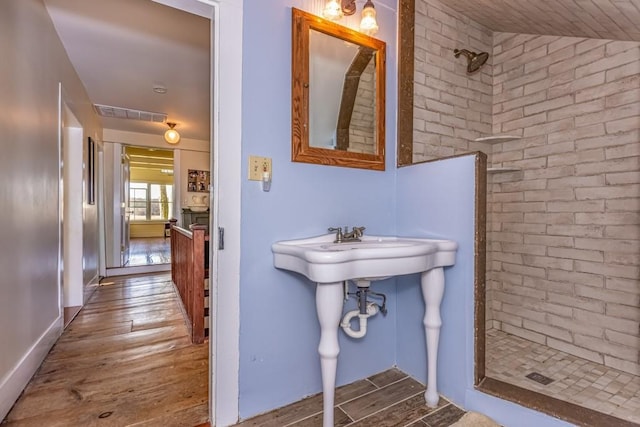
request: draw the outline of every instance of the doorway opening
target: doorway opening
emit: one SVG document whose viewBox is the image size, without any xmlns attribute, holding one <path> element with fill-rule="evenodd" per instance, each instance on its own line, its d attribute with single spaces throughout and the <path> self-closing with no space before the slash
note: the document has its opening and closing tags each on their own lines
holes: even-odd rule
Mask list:
<svg viewBox="0 0 640 427">
<path fill-rule="evenodd" d="M 164 264 L 170 264 L 170 258 L 169 221 L 173 215 L 175 200 L 174 165 L 174 152 L 170 150 L 130 146 L 125 146 L 124 151 L 128 164 L 126 169 L 129 176 L 122 180 L 129 188 L 123 188 L 123 193 L 128 203 L 124 226 L 129 229 L 122 235 L 129 238 L 128 242 L 123 242 L 127 252 L 123 262 L 123 266 L 140 266 Z"/>
<path fill-rule="evenodd" d="M 79 311 L 83 304 L 84 295 L 83 262 L 83 129 L 80 123 L 65 101 L 63 92 L 61 88 L 61 132 L 60 137 L 61 173 L 60 190 L 62 239 L 61 240 L 62 296 L 61 300 L 63 311 L 64 326 L 66 327 Z"/>
</svg>

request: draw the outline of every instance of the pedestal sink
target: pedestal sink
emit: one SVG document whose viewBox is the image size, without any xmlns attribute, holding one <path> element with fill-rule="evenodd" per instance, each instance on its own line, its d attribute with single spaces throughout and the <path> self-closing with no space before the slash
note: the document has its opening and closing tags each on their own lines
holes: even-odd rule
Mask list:
<svg viewBox="0 0 640 427">
<path fill-rule="evenodd" d="M 332 427 L 336 370 L 339 350 L 338 329 L 343 307 L 343 281 L 352 280 L 362 283 L 398 275 L 421 273 L 421 284 L 426 310 L 423 322 L 426 333 L 428 364 L 428 382 L 425 397 L 427 404 L 433 408 L 437 405 L 439 398 L 437 390 L 437 353 L 441 323 L 440 306 L 444 291 L 444 278 L 443 267 L 454 265 L 457 243 L 453 241 L 421 238 L 365 236 L 358 242 L 334 243 L 335 234 L 328 234 L 310 238 L 277 242 L 272 245 L 275 267 L 300 273 L 316 283 L 316 307 L 321 330 L 321 336 L 318 350 L 320 355 L 323 389 L 323 427 Z"/>
</svg>

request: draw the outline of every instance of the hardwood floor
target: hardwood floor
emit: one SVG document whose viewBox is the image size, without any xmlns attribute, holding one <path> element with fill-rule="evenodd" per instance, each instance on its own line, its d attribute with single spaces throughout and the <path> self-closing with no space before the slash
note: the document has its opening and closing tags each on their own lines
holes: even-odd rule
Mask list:
<svg viewBox="0 0 640 427">
<path fill-rule="evenodd" d="M 437 408 L 428 408 L 425 404 L 424 395 L 425 387 L 421 384 L 397 369 L 391 369 L 365 379 L 340 387 L 336 390 L 334 414 L 334 426 L 373 427 L 407 426 L 412 427 L 447 427 L 459 420 L 466 412 L 441 397 Z M 257 426 L 264 427 L 322 427 L 322 394 L 317 394 L 301 401 L 242 422 L 235 426 L 240 427 Z"/>
<path fill-rule="evenodd" d="M 118 426 L 185 426 L 208 425 L 208 344 L 192 345 L 171 282 L 170 274 L 160 274 L 106 279 L 65 331 L 4 421 L 1 426 Z M 443 398 L 434 410 L 424 404 L 424 386 L 397 369 L 392 369 L 338 388 L 336 392 L 335 426 L 375 426 L 446 427 L 458 420 L 465 412 Z M 322 395 L 318 394 L 290 405 L 242 422 L 236 426 L 285 427 L 320 427 L 322 422 Z"/>
<path fill-rule="evenodd" d="M 4 421 L 1 426 L 179 426 L 192 427 L 208 420 L 208 344 L 192 345 L 168 274 L 107 278 L 65 331 Z"/>
<path fill-rule="evenodd" d="M 162 264 L 168 264 L 171 262 L 170 257 L 171 253 L 170 248 L 170 239 L 161 237 L 154 237 L 150 238 L 130 238 L 129 261 L 127 266 L 138 266 Z"/>
</svg>

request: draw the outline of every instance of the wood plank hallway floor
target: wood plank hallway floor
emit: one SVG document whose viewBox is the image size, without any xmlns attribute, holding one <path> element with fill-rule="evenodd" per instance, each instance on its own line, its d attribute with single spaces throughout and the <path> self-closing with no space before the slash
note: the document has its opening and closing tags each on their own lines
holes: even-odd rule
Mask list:
<svg viewBox="0 0 640 427">
<path fill-rule="evenodd" d="M 1 426 L 179 426 L 192 427 L 208 420 L 208 343 L 197 345 L 191 344 L 169 274 L 157 274 L 106 279 L 62 335 Z"/>
</svg>

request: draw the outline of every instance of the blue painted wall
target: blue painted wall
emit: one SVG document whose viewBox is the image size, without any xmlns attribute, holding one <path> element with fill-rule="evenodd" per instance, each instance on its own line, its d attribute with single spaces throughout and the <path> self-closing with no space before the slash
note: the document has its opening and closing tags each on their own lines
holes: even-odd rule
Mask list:
<svg viewBox="0 0 640 427">
<path fill-rule="evenodd" d="M 473 388 L 474 356 L 474 245 L 475 155 L 468 156 L 409 166 L 397 170 L 397 233 L 402 236 L 437 237 L 455 240 L 459 245 L 455 267 L 445 268 L 445 292 L 441 308 L 442 325 L 438 359 L 438 378 L 439 392 L 468 410 L 476 410 L 493 418 L 502 425 L 524 427 L 558 427 L 572 425 L 548 416 L 479 392 Z M 426 384 L 426 344 L 423 325 L 424 305 L 420 288 L 420 280 L 418 274 L 397 278 L 397 364 L 400 369 Z"/>
<path fill-rule="evenodd" d="M 456 384 L 463 384 L 468 376 L 464 362 L 466 338 L 461 332 L 467 323 L 473 324 L 473 267 L 475 173 L 475 155 L 416 165 L 398 169 L 397 195 L 398 199 L 397 229 L 399 235 L 410 236 L 438 237 L 454 240 L 459 244 L 455 267 L 445 268 L 445 295 L 441 306 L 443 327 L 441 331 L 440 354 L 449 354 L 439 359 L 439 369 L 442 373 L 440 385 L 441 392 L 457 401 L 463 401 L 464 389 L 458 391 Z M 398 304 L 402 309 L 398 316 L 398 350 L 398 367 L 421 381 L 426 381 L 426 354 L 423 321 L 424 309 L 418 275 L 398 278 Z M 471 298 L 466 299 L 468 293 Z"/>
<path fill-rule="evenodd" d="M 315 309 L 315 285 L 302 276 L 273 268 L 271 245 L 274 241 L 324 234 L 329 226 L 365 225 L 369 234 L 393 234 L 395 221 L 395 110 L 396 98 L 395 41 L 396 11 L 376 2 L 381 31 L 377 37 L 387 42 L 387 106 L 386 128 L 387 172 L 381 172 L 297 163 L 291 162 L 290 106 L 291 86 L 291 6 L 317 13 L 312 8 L 325 2 L 280 0 L 244 0 L 242 126 L 243 177 L 247 176 L 248 155 L 272 157 L 273 177 L 271 192 L 262 192 L 258 182 L 244 180 L 242 186 L 242 201 L 240 303 L 240 417 L 245 418 L 296 401 L 304 396 L 321 391 L 320 368 L 318 353 L 319 329 Z M 395 312 L 386 317 L 378 316 L 371 320 L 368 336 L 357 342 L 341 334 L 337 383 L 344 384 L 390 368 L 395 362 Z M 375 285 L 375 289 L 389 293 L 391 306 L 395 305 L 395 281 Z"/>
</svg>

